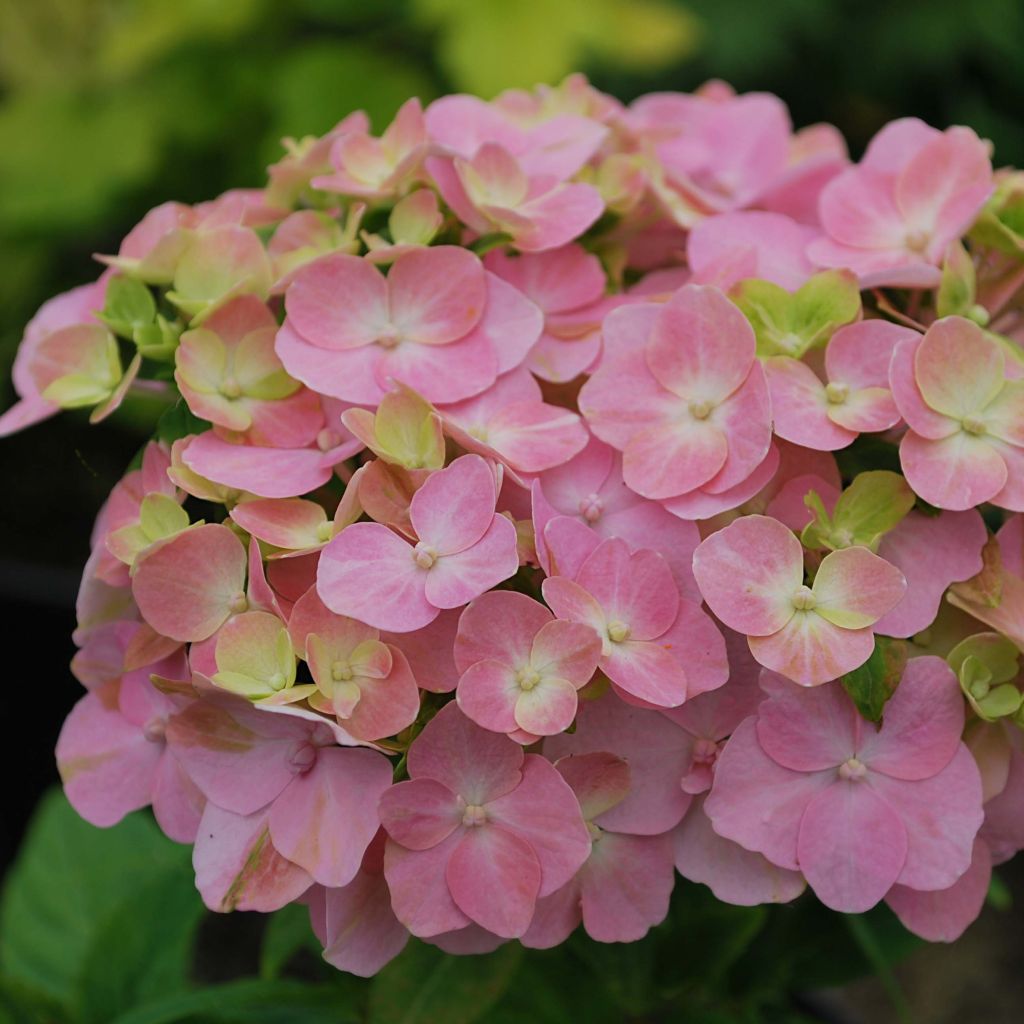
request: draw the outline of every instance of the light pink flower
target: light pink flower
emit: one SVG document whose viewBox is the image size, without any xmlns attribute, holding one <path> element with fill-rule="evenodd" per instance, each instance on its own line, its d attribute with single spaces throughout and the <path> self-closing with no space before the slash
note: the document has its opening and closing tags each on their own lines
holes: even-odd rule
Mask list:
<svg viewBox="0 0 1024 1024">
<path fill-rule="evenodd" d="M 618 538 L 603 541 L 584 559 L 573 579 L 562 576 L 549 577 L 542 585 L 544 597 L 558 617 L 591 626 L 602 639 L 602 655 L 598 666 L 621 691 L 651 706 L 676 707 L 691 695 L 723 684 L 728 674 L 723 639 L 700 607 L 682 598 L 665 560 L 654 550 L 644 549 L 632 552 L 626 542 Z"/>
<path fill-rule="evenodd" d="M 768 388 L 755 354 L 755 338 L 747 319 L 715 288 L 688 285 L 679 290 L 666 305 L 625 307 L 610 314 L 605 324 L 605 354 L 596 373 L 584 384 L 578 403 L 595 435 L 623 452 L 623 472 L 626 485 L 644 497 L 668 500 L 703 487 L 718 494 L 745 482 L 769 454 L 771 434 Z"/>
<path fill-rule="evenodd" d="M 900 459 L 906 479 L 916 493 L 933 505 L 950 510 L 964 510 L 987 501 L 1015 511 L 1024 510 L 1024 379 L 1009 379 L 1007 361 L 1001 346 L 973 322 L 960 317 L 947 317 L 934 323 L 924 336 L 905 340 L 896 347 L 890 369 L 890 383 L 899 411 L 909 428 L 900 445 Z"/>
<path fill-rule="evenodd" d="M 949 887 L 970 868 L 973 841 L 982 822 L 981 783 L 975 762 L 960 740 L 965 711 L 957 680 L 945 662 L 932 656 L 911 659 L 893 696 L 887 703 L 881 728 L 865 722 L 837 682 L 809 691 L 777 677 L 765 680 L 770 698 L 761 704 L 756 718 L 741 723 L 718 760 L 712 792 L 704 805 L 716 832 L 786 868 L 801 871 L 820 899 L 832 909 L 861 913 L 880 901 L 895 883 L 926 892 Z"/>
<path fill-rule="evenodd" d="M 450 703 L 435 716 L 411 746 L 408 757 L 409 780 L 392 786 L 380 800 L 381 821 L 390 836 L 385 856 L 385 871 L 396 915 L 413 934 L 427 938 L 475 923 L 501 937 L 517 937 L 527 932 L 537 901 L 563 886 L 589 856 L 590 838 L 573 792 L 552 765 L 539 755 L 524 755 L 521 747 L 510 739 L 478 727 Z"/>
<path fill-rule="evenodd" d="M 625 760 L 605 751 L 564 757 L 554 765 L 575 793 L 591 836 L 591 853 L 570 882 L 538 903 L 533 922 L 522 938 L 523 946 L 546 949 L 563 942 L 581 921 L 589 937 L 601 942 L 635 942 L 666 917 L 674 881 L 670 835 L 641 836 L 622 833 L 597 825 L 594 820 L 620 803 L 630 791 L 631 770 Z"/>
<path fill-rule="evenodd" d="M 774 356 L 763 361 L 772 403 L 774 432 L 780 436 L 802 446 L 822 450 L 834 450 L 849 446 L 861 432 L 881 432 L 897 424 L 901 419 L 888 384 L 889 364 L 895 344 L 919 337 L 913 330 L 881 320 L 866 320 L 843 327 L 834 334 L 826 349 L 824 362 L 825 378 L 824 382 L 805 362 L 786 356 Z"/>
<path fill-rule="evenodd" d="M 408 632 L 428 625 L 443 608 L 457 608 L 517 572 L 516 529 L 508 519 L 495 513 L 496 492 L 494 473 L 479 455 L 467 455 L 455 460 L 448 468 L 432 474 L 411 499 L 410 518 L 417 539 L 414 545 L 379 523 L 357 523 L 346 528 L 323 550 L 318 572 L 318 593 L 330 610 L 394 632 Z"/>
<path fill-rule="evenodd" d="M 694 553 L 694 573 L 700 590 L 714 614 L 731 628 L 747 635 L 751 652 L 758 662 L 805 686 L 815 686 L 837 678 L 864 663 L 873 651 L 872 625 L 902 599 L 907 583 L 898 569 L 861 546 L 832 551 L 821 562 L 811 587 L 804 584 L 803 550 L 797 537 L 778 521 L 764 516 L 745 516 L 707 538 Z"/>
<path fill-rule="evenodd" d="M 398 380 L 433 402 L 455 402 L 486 390 L 498 376 L 520 364 L 541 333 L 541 312 L 516 290 L 485 270 L 475 254 L 450 245 L 413 250 L 397 257 L 386 279 L 371 261 L 344 254 L 329 255 L 299 270 L 286 298 L 287 319 L 277 338 L 277 352 L 288 372 L 318 392 L 351 402 L 375 405 Z"/>
<path fill-rule="evenodd" d="M 604 212 L 604 202 L 598 190 L 589 184 L 569 183 L 549 173 L 531 173 L 506 149 L 497 143 L 485 142 L 471 158 L 427 158 L 427 169 L 445 201 L 468 228 L 481 234 L 499 232 L 509 235 L 514 246 L 525 252 L 537 252 L 558 248 L 580 237 Z"/>
<path fill-rule="evenodd" d="M 991 162 L 985 144 L 969 128 L 953 127 L 941 132 L 912 117 L 891 122 L 874 137 L 860 163 L 842 172 L 824 187 L 819 203 L 819 216 L 826 236 L 809 244 L 808 256 L 820 266 L 850 268 L 860 277 L 863 288 L 882 284 L 910 287 L 933 287 L 940 281 L 938 268 L 949 245 L 968 229 L 993 189 Z"/>
<path fill-rule="evenodd" d="M 323 719 L 308 712 L 309 719 L 253 707 L 248 701 L 216 695 L 194 702 L 167 725 L 167 739 L 174 754 L 227 829 L 243 829 L 258 819 L 278 852 L 324 886 L 343 887 L 357 875 L 364 853 L 379 828 L 377 801 L 391 783 L 391 765 L 383 755 L 373 750 L 336 746 L 343 737 Z M 197 863 L 206 838 L 202 826 L 196 849 Z"/>
<path fill-rule="evenodd" d="M 577 711 L 577 691 L 591 680 L 601 654 L 601 640 L 590 626 L 556 619 L 548 609 L 522 593 L 495 591 L 476 598 L 462 614 L 455 643 L 455 663 L 460 672 L 457 694 L 458 705 L 470 719 L 490 730 L 512 734 L 519 732 L 529 733 L 531 738 L 562 732 L 571 725 Z"/>
</svg>

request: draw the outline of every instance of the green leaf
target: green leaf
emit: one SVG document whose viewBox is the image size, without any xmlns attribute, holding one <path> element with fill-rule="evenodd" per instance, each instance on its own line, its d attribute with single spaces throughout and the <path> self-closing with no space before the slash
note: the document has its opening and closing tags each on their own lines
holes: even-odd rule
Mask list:
<svg viewBox="0 0 1024 1024">
<path fill-rule="evenodd" d="M 874 651 L 863 665 L 841 677 L 842 685 L 857 707 L 861 715 L 869 721 L 877 722 L 881 719 L 885 704 L 896 690 L 908 657 L 907 643 L 876 635 Z"/>
<path fill-rule="evenodd" d="M 842 493 L 837 501 L 832 517 L 835 532 L 841 537 L 849 537 L 843 545 L 858 544 L 874 548 L 881 536 L 896 527 L 914 507 L 915 495 L 901 474 L 883 470 L 860 473 Z"/>
<path fill-rule="evenodd" d="M 990 882 L 986 897 L 986 903 L 999 911 L 1006 911 L 1012 908 L 1014 901 L 1012 891 L 999 874 L 993 873 Z"/>
<path fill-rule="evenodd" d="M 80 976 L 79 1014 L 75 1024 L 106 1024 L 118 1014 L 156 998 L 178 993 L 187 988 L 195 933 L 204 909 L 187 866 L 180 865 L 163 872 L 146 885 L 138 889 L 112 913 L 106 915 L 87 952 Z"/>
<path fill-rule="evenodd" d="M 113 1019 L 109 1024 L 175 1024 L 185 1021 L 207 1024 L 347 1024 L 360 1020 L 356 1010 L 346 1005 L 343 989 L 333 985 L 311 985 L 304 982 L 277 980 L 273 981 L 245 979 L 188 993 L 180 993 L 131 1010 Z"/>
<path fill-rule="evenodd" d="M 168 444 L 187 436 L 205 432 L 211 426 L 208 422 L 197 417 L 191 412 L 183 399 L 179 399 L 177 403 L 162 414 L 157 424 L 156 431 L 158 439 Z"/>
<path fill-rule="evenodd" d="M 149 288 L 139 280 L 125 276 L 115 276 L 108 282 L 106 293 L 105 302 L 100 318 L 116 333 L 126 338 L 133 339 L 136 330 L 154 324 L 157 310 L 156 303 Z"/>
<path fill-rule="evenodd" d="M 311 927 L 308 908 L 300 904 L 290 904 L 269 916 L 261 945 L 259 970 L 261 978 L 272 979 L 279 977 L 292 958 L 302 949 L 309 949 L 318 959 L 321 954 L 321 947 Z"/>
<path fill-rule="evenodd" d="M 943 266 L 941 281 L 936 300 L 938 316 L 942 317 L 953 315 L 967 316 L 975 304 L 976 284 L 975 266 L 969 254 L 961 242 L 956 242 L 949 247 Z"/>
<path fill-rule="evenodd" d="M 18 857 L 7 878 L 0 907 L 0 968 L 6 977 L 65 1005 L 81 990 L 86 965 L 94 955 L 93 946 L 102 935 L 113 941 L 107 929 L 108 919 L 133 903 L 138 914 L 146 915 L 134 895 L 172 870 L 189 878 L 188 850 L 165 838 L 150 818 L 137 813 L 111 829 L 101 830 L 80 819 L 58 789 L 45 796 L 31 824 Z"/>
<path fill-rule="evenodd" d="M 511 241 L 511 236 L 503 232 L 493 232 L 495 233 L 486 234 L 475 240 L 470 246 L 473 252 L 481 256 L 495 249 L 501 248 Z"/>
<path fill-rule="evenodd" d="M 370 990 L 369 1024 L 468 1024 L 487 1020 L 486 1014 L 498 1001 L 509 986 L 522 955 L 522 948 L 516 944 L 507 944 L 488 956 L 458 957 L 447 954 L 432 946 L 413 940 L 401 955 L 384 968 L 373 980 Z"/>
<path fill-rule="evenodd" d="M 844 915 L 844 919 L 854 939 L 884 987 L 902 1024 L 909 1024 L 911 1019 L 909 1007 L 901 988 L 892 971 L 892 965 L 881 940 L 876 934 L 867 915 Z"/>
</svg>

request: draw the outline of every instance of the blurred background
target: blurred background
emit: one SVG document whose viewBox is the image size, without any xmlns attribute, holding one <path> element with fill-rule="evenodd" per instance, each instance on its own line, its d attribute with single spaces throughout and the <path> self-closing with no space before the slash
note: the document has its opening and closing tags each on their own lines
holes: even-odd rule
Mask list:
<svg viewBox="0 0 1024 1024">
<path fill-rule="evenodd" d="M 726 79 L 740 91 L 770 89 L 788 102 L 797 126 L 827 119 L 843 130 L 856 157 L 875 130 L 892 117 L 913 113 L 939 126 L 965 122 L 995 143 L 996 163 L 1024 165 L 1024 3 L 1014 0 L 552 0 L 174 0 L 0 0 L 0 408 L 10 403 L 9 368 L 24 324 L 46 297 L 98 275 L 92 252 L 115 252 L 120 239 L 148 208 L 167 199 L 195 202 L 232 187 L 262 185 L 265 165 L 278 157 L 281 136 L 323 132 L 354 107 L 366 109 L 379 129 L 407 97 L 469 91 L 490 97 L 503 88 L 557 81 L 572 70 L 584 70 L 597 86 L 625 100 L 654 89 L 691 89 L 712 76 Z M 68 672 L 74 595 L 94 513 L 149 429 L 155 411 L 132 403 L 97 429 L 68 414 L 0 444 L 0 617 L 5 664 L 6 782 L 0 813 L 0 862 L 7 864 L 40 792 L 57 779 L 51 753 L 59 726 L 79 690 Z M 923 1021 L 1020 1021 L 1022 961 L 1019 939 L 1007 942 L 1007 926 L 1021 918 L 987 911 L 954 958 L 951 950 L 920 951 L 904 972 Z M 869 986 L 853 997 L 863 1020 L 884 1021 L 888 1010 Z"/>
</svg>

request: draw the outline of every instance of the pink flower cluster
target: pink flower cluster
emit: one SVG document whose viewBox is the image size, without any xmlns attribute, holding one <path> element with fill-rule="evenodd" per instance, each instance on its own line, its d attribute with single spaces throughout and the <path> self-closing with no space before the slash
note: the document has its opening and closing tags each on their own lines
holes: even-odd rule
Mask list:
<svg viewBox="0 0 1024 1024">
<path fill-rule="evenodd" d="M 831 909 L 859 913 L 884 900 L 913 932 L 951 941 L 979 914 L 992 869 L 1024 845 L 1024 320 L 1019 177 L 992 169 L 988 146 L 966 127 L 939 131 L 911 118 L 885 126 L 856 164 L 829 125 L 794 130 L 780 100 L 711 83 L 693 95 L 653 94 L 624 107 L 577 76 L 552 89 L 407 103 L 378 137 L 356 113 L 323 137 L 293 141 L 261 190 L 232 192 L 201 206 L 162 205 L 132 230 L 97 282 L 48 302 L 29 326 L 13 372 L 19 402 L 0 419 L 5 434 L 65 408 L 90 408 L 99 420 L 140 387 L 178 404 L 99 514 L 79 599 L 74 672 L 87 691 L 68 717 L 56 750 L 68 800 L 100 827 L 148 804 L 168 836 L 193 845 L 197 887 L 209 908 L 269 911 L 305 901 L 329 963 L 373 975 L 414 935 L 454 953 L 561 943 L 579 924 L 598 942 L 636 941 L 664 918 L 677 876 L 735 904 L 791 901 L 808 887 Z"/>
</svg>

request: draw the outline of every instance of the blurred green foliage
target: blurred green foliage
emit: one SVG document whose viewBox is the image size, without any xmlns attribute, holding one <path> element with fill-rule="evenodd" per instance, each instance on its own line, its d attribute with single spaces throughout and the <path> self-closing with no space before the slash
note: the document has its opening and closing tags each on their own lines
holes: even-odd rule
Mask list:
<svg viewBox="0 0 1024 1024">
<path fill-rule="evenodd" d="M 365 107 L 379 126 L 411 94 L 428 99 L 454 89 L 490 94 L 583 69 L 600 86 L 625 99 L 654 88 L 688 89 L 715 75 L 743 89 L 771 89 L 788 101 L 798 124 L 824 119 L 838 123 L 857 149 L 888 118 L 912 111 L 937 123 L 968 122 L 995 141 L 999 161 L 1024 163 L 1024 133 L 1019 132 L 1019 111 L 1024 103 L 1024 6 L 1017 0 L 900 0 L 591 0 L 260 0 L 0 0 L 0 308 L 0 374 L 6 372 L 24 322 L 48 295 L 93 276 L 92 251 L 111 251 L 147 208 L 169 197 L 193 202 L 234 186 L 260 185 L 263 168 L 279 153 L 279 137 L 324 131 L 351 109 Z"/>
</svg>

